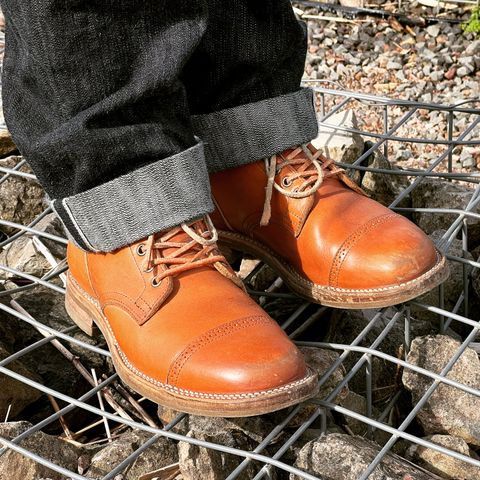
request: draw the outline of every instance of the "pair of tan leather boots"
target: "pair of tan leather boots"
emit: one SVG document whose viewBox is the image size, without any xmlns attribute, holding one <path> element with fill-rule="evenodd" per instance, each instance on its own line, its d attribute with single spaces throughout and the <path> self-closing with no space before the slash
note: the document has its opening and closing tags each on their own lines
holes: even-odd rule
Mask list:
<svg viewBox="0 0 480 480">
<path fill-rule="evenodd" d="M 116 369 L 123 381 L 144 396 L 162 405 L 193 414 L 216 416 L 250 416 L 280 409 L 314 396 L 317 390 L 318 376 L 306 365 L 300 352 L 279 327 L 245 292 L 242 285 L 218 248 L 217 243 L 252 254 L 276 269 L 293 291 L 315 302 L 339 308 L 367 308 L 388 306 L 411 299 L 436 286 L 448 276 L 446 261 L 427 236 L 412 223 L 369 198 L 331 161 L 321 156 L 311 144 L 286 151 L 269 159 L 211 175 L 211 187 L 216 209 L 212 216 L 162 232 L 111 253 L 87 253 L 70 244 L 68 250 L 69 271 L 66 304 L 70 316 L 86 332 L 92 335 L 95 323 L 107 340 Z"/>
</svg>

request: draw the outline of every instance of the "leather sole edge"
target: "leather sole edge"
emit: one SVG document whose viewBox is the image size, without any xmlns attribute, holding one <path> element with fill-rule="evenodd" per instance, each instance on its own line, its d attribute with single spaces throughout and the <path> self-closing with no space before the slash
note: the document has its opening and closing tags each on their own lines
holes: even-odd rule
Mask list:
<svg viewBox="0 0 480 480">
<path fill-rule="evenodd" d="M 437 249 L 437 262 L 432 268 L 415 279 L 398 285 L 372 289 L 345 289 L 320 285 L 309 281 L 298 273 L 286 262 L 281 259 L 272 251 L 261 243 L 237 233 L 222 231 L 218 231 L 219 237 L 218 243 L 220 247 L 225 246 L 234 250 L 242 251 L 258 258 L 267 264 L 279 274 L 284 280 L 291 290 L 303 297 L 316 303 L 336 308 L 356 309 L 382 308 L 405 302 L 421 295 L 433 289 L 447 279 L 449 275 L 449 267 L 444 256 Z"/>
</svg>

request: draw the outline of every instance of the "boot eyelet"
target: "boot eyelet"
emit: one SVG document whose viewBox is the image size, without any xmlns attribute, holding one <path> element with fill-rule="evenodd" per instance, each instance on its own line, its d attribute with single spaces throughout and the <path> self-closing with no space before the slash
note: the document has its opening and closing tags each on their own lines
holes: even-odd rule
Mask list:
<svg viewBox="0 0 480 480">
<path fill-rule="evenodd" d="M 138 256 L 145 256 L 146 252 L 145 245 L 143 244 L 139 244 L 136 249 L 136 252 Z"/>
<path fill-rule="evenodd" d="M 291 179 L 287 176 L 286 176 L 282 178 L 281 183 L 283 187 L 290 187 L 292 183 Z"/>
<path fill-rule="evenodd" d="M 157 288 L 161 283 L 161 281 L 158 281 L 158 283 L 155 277 L 151 279 L 151 285 L 155 288 Z"/>
</svg>

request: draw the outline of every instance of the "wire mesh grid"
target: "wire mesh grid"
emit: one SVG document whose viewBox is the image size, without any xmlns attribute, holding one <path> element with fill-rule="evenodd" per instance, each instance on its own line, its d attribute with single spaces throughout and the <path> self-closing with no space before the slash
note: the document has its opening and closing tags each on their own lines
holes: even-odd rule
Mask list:
<svg viewBox="0 0 480 480">
<path fill-rule="evenodd" d="M 52 211 L 47 207 L 29 224 L 24 225 L 1 219 L 0 227 L 11 232 L 0 241 L 0 248 L 5 248 L 23 237 L 31 239 L 36 249 L 52 266 L 41 278 L 0 263 L 0 269 L 8 275 L 7 289 L 0 289 L 0 312 L 3 323 L 14 322 L 31 325 L 43 335 L 0 360 L 0 373 L 41 392 L 55 407 L 22 433 L 11 439 L 3 438 L 0 456 L 11 450 L 31 459 L 68 478 L 79 480 L 90 478 L 88 472 L 71 471 L 36 453 L 22 442 L 41 430 L 59 422 L 72 412 L 80 412 L 99 424 L 108 423 L 112 431 L 123 426 L 148 432 L 150 438 L 103 476 L 103 480 L 118 479 L 152 445 L 164 436 L 172 442 L 184 442 L 227 455 L 234 463 L 222 473 L 222 478 L 289 478 L 319 479 L 318 474 L 306 472 L 294 464 L 298 446 L 306 436 L 322 436 L 330 430 L 332 414 L 343 419 L 345 433 L 353 433 L 348 426 L 350 420 L 365 428 L 360 434 L 381 444 L 369 465 L 358 478 L 367 479 L 399 441 L 426 447 L 480 468 L 480 460 L 436 444 L 422 436 L 415 424 L 417 416 L 439 385 L 447 385 L 458 391 L 480 397 L 480 390 L 447 376 L 468 347 L 476 347 L 480 315 L 476 309 L 471 294 L 471 280 L 480 263 L 467 254 L 469 238 L 469 221 L 480 219 L 477 207 L 480 202 L 480 172 L 454 170 L 457 149 L 480 146 L 480 100 L 473 100 L 450 106 L 402 101 L 315 86 L 321 130 L 349 135 L 361 135 L 366 141 L 363 153 L 351 163 L 341 164 L 352 176 L 370 174 L 374 176 L 402 177 L 408 182 L 390 203 L 391 208 L 405 215 L 447 216 L 450 224 L 436 241 L 452 264 L 461 267 L 461 291 L 453 303 L 445 301 L 445 287 L 440 286 L 434 294 L 395 307 L 363 312 L 365 321 L 346 342 L 340 342 L 327 333 L 342 328 L 340 318 L 347 313 L 312 304 L 289 293 L 278 278 L 265 276 L 269 281 L 257 281 L 267 267 L 251 258 L 249 270 L 243 276 L 248 291 L 281 325 L 288 335 L 300 345 L 325 349 L 337 353 L 320 377 L 320 385 L 324 386 L 336 378 L 334 386 L 327 393 L 295 407 L 269 417 L 265 424 L 271 425 L 251 449 L 241 449 L 185 435 L 190 416 L 175 412 L 161 424 L 148 414 L 153 404 L 123 387 L 116 374 L 108 370 L 90 373 L 88 367 L 79 361 L 78 351 L 91 352 L 108 360 L 110 355 L 105 346 L 85 339 L 74 324 L 54 329 L 48 316 L 40 318 L 41 306 L 34 315 L 29 308 L 45 289 L 61 296 L 65 290 L 66 260 L 57 261 L 51 253 L 52 245 L 66 245 L 66 238 L 38 228 L 39 223 Z M 66 394 L 51 384 L 30 378 L 10 366 L 16 361 L 26 358 L 49 344 L 54 346 L 76 365 L 77 376 L 89 380 L 80 396 Z M 440 372 L 430 371 L 406 361 L 416 320 L 423 313 L 427 313 L 431 332 L 445 333 L 457 325 L 462 335 L 455 353 Z M 471 186 L 471 195 L 465 206 L 415 208 L 403 202 L 429 178 Z M 413 371 L 429 379 L 431 384 L 404 416 L 394 414 L 407 393 L 399 381 L 376 390 L 378 361 L 391 367 L 393 372 Z M 396 169 L 371 166 L 367 161 L 378 153 L 393 161 L 402 144 L 415 149 L 429 148 L 430 159 L 427 165 Z M 353 382 L 361 384 L 366 403 L 365 411 L 361 412 L 337 402 L 338 395 Z M 434 135 L 429 129 L 424 136 L 412 135 L 409 126 L 434 112 L 441 117 L 441 127 Z M 0 167 L 0 185 L 16 177 L 34 181 L 35 177 L 25 169 L 24 160 L 10 168 Z M 388 354 L 382 347 L 395 329 L 403 334 L 403 346 L 399 355 Z M 356 111 L 357 124 L 345 126 L 329 123 L 338 113 Z M 457 238 L 462 242 L 462 253 L 451 253 L 450 248 Z M 129 409 L 121 407 L 118 395 L 129 402 Z M 343 368 L 341 380 L 334 375 Z M 175 478 L 179 470 L 174 470 L 171 478 Z"/>
</svg>

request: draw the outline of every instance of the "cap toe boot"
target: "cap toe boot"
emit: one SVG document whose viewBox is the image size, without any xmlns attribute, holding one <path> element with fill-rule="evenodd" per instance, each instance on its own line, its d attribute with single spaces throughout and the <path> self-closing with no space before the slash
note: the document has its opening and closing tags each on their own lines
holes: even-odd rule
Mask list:
<svg viewBox="0 0 480 480">
<path fill-rule="evenodd" d="M 194 414 L 216 416 L 249 416 L 277 410 L 299 402 L 314 395 L 317 389 L 317 376 L 306 365 L 299 351 L 282 330 L 245 292 L 216 246 L 213 227 L 202 220 L 149 238 L 111 253 L 85 253 L 70 243 L 68 250 L 69 271 L 66 301 L 67 310 L 76 323 L 89 334 L 95 323 L 107 340 L 117 372 L 126 383 L 146 397 L 162 405 Z"/>
<path fill-rule="evenodd" d="M 245 251 L 256 256 L 272 266 L 284 279 L 292 290 L 309 299 L 330 306 L 344 308 L 367 308 L 388 306 L 409 300 L 435 287 L 449 275 L 445 258 L 426 235 L 410 221 L 369 198 L 332 161 L 322 156 L 311 144 L 287 151 L 268 159 L 211 175 L 212 189 L 216 210 L 212 217 L 219 231 L 221 245 Z"/>
</svg>

